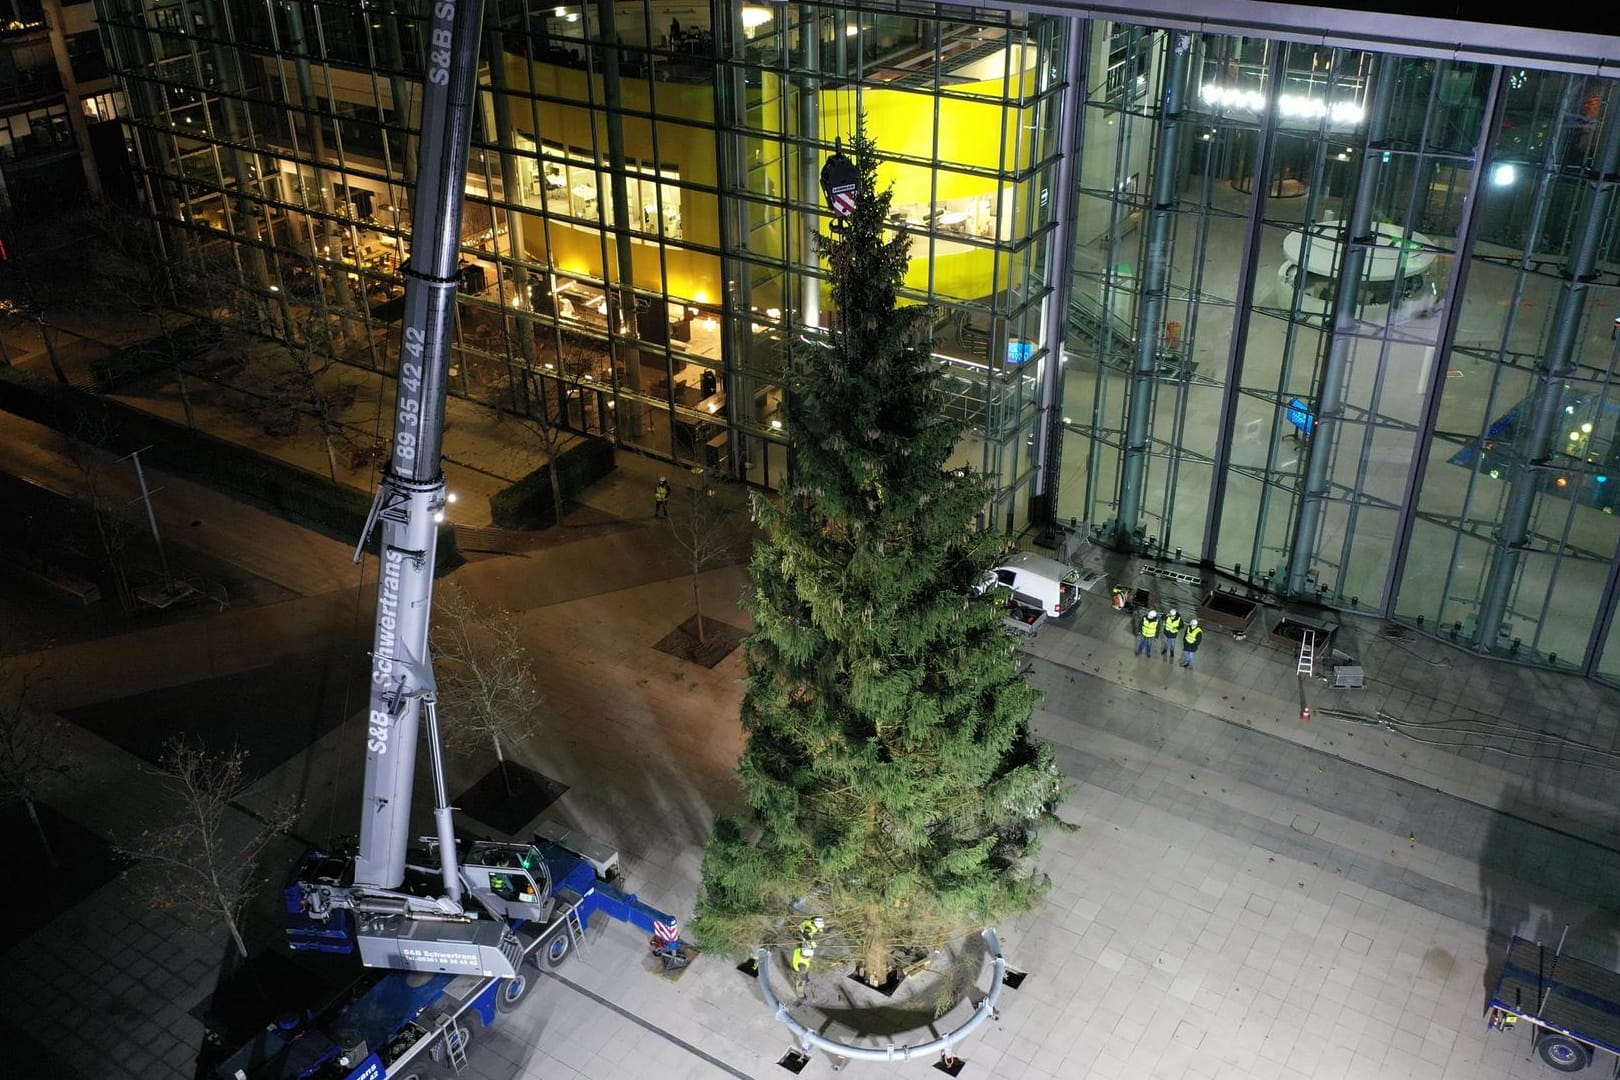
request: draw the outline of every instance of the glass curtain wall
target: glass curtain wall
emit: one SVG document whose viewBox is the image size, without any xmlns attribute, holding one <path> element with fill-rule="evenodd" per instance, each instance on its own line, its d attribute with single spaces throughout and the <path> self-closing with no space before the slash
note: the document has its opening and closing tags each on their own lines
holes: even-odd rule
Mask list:
<svg viewBox="0 0 1620 1080">
<path fill-rule="evenodd" d="M 786 349 L 813 349 L 837 319 L 814 239 L 829 226 L 819 171 L 863 113 L 883 155 L 897 228 L 914 241 L 903 301 L 921 306 L 961 433 L 956 459 L 994 478 L 985 526 L 1014 532 L 1030 522 L 1036 452 L 1058 430 L 1055 514 L 1087 521 L 1119 548 L 1206 564 L 1258 589 L 1381 614 L 1509 657 L 1620 678 L 1620 640 L 1603 632 L 1620 603 L 1614 492 L 1620 491 L 1620 405 L 1615 392 L 1620 124 L 1614 79 L 1094 20 L 1067 57 L 1068 21 L 1016 12 L 817 3 L 699 5 L 676 17 L 647 0 L 543 6 L 488 0 L 480 100 L 467 193 L 452 389 L 563 432 L 588 434 L 776 489 L 789 473 L 779 381 Z M 421 0 L 99 0 L 117 70 L 130 101 L 141 180 L 170 255 L 207 269 L 211 304 L 286 340 L 384 371 L 395 361 L 423 62 Z M 1074 155 L 1074 186 L 1055 191 L 1065 152 Z M 1073 232 L 1058 237 L 1057 203 L 1072 203 Z M 341 433 L 369 447 L 372 431 Z"/>
<path fill-rule="evenodd" d="M 910 18 L 819 3 L 741 8 L 740 49 L 730 50 L 724 87 L 734 96 L 720 158 L 738 173 L 728 190 L 735 227 L 726 253 L 735 263 L 733 301 L 749 332 L 737 335 L 736 376 L 747 406 L 735 416 L 750 470 L 784 459 L 778 429 L 784 349 L 813 347 L 837 318 L 814 238 L 831 227 L 818 177 L 825 161 L 852 138 L 861 115 L 884 158 L 879 181 L 892 186 L 892 226 L 912 237 L 911 262 L 901 302 L 929 306 L 932 346 L 946 376 L 953 415 L 964 431 L 957 459 L 991 475 L 1000 496 L 988 519 L 1011 528 L 1032 469 L 1037 375 L 1052 354 L 1039 328 L 1052 234 L 1052 175 L 1058 155 L 1055 103 L 1061 93 L 1061 24 L 986 12 L 973 22 Z"/>
<path fill-rule="evenodd" d="M 1040 329 L 1051 247 L 1062 24 L 998 11 L 960 22 L 836 4 L 710 5 L 671 19 L 653 2 L 547 5 L 489 0 L 464 229 L 452 390 L 546 422 L 542 428 L 598 436 L 776 488 L 787 475 L 780 382 L 784 349 L 811 346 L 835 318 L 812 236 L 827 228 L 818 170 L 864 113 L 894 192 L 894 227 L 914 237 L 904 302 L 931 307 L 931 336 L 964 434 L 959 458 L 991 475 L 999 493 L 988 519 L 1012 529 L 1034 466 L 1037 377 L 1055 354 Z M 341 0 L 102 0 L 121 75 L 144 103 L 138 122 L 152 205 L 176 248 L 200 259 L 212 248 L 236 264 L 237 297 L 267 329 L 381 369 L 394 362 L 389 336 L 400 312 L 419 109 L 420 7 Z"/>
<path fill-rule="evenodd" d="M 1613 381 L 1616 201 L 1610 188 L 1613 81 L 1281 42 L 1101 23 L 1093 27 L 1064 388 L 1065 449 L 1059 513 L 1096 523 L 1100 535 L 1127 550 L 1212 563 L 1225 574 L 1280 594 L 1389 613 L 1445 637 L 1537 661 L 1614 673 L 1620 648 L 1597 635 L 1615 606 L 1617 527 L 1610 492 L 1620 466 Z"/>
<path fill-rule="evenodd" d="M 1477 236 L 1467 259 L 1468 299 L 1462 306 L 1440 398 L 1434 441 L 1423 467 L 1423 487 L 1396 610 L 1406 618 L 1438 624 L 1442 634 L 1512 657 L 1620 676 L 1620 654 L 1611 631 L 1606 645 L 1599 630 L 1613 618 L 1616 557 L 1620 534 L 1612 486 L 1620 481 L 1619 402 L 1615 385 L 1618 224 L 1613 178 L 1620 161 L 1620 123 L 1613 80 L 1512 69 L 1503 72 L 1499 106 L 1490 120 L 1492 143 L 1481 181 Z"/>
</svg>

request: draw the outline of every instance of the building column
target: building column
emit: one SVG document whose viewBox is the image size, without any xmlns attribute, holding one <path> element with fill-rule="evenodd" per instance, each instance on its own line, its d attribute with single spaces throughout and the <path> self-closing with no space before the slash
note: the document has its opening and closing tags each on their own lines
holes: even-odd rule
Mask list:
<svg viewBox="0 0 1620 1080">
<path fill-rule="evenodd" d="M 1579 355 L 1582 317 L 1591 282 L 1596 278 L 1606 226 L 1620 179 L 1620 116 L 1609 114 L 1594 168 L 1588 172 L 1589 197 L 1584 215 L 1580 217 L 1564 275 L 1564 284 L 1554 312 L 1538 372 L 1539 388 L 1535 391 L 1533 417 L 1527 438 L 1515 448 L 1516 465 L 1510 474 L 1510 488 L 1491 563 L 1477 625 L 1476 649 L 1491 650 L 1499 637 L 1518 572 L 1521 552 L 1531 544 L 1531 521 L 1555 433 L 1559 430 L 1566 380 L 1575 373 Z M 1547 168 L 1557 168 L 1556 162 L 1548 161 Z"/>
<path fill-rule="evenodd" d="M 1046 282 L 1049 289 L 1042 318 L 1042 343 L 1046 349 L 1038 390 L 1037 451 L 1031 510 L 1031 524 L 1051 526 L 1056 520 L 1063 434 L 1062 429 L 1063 363 L 1072 277 L 1081 121 L 1087 98 L 1086 78 L 1091 21 L 1076 15 L 1070 18 L 1063 38 L 1065 51 L 1064 86 L 1060 96 L 1059 159 L 1053 178 L 1055 225 L 1047 258 Z"/>
<path fill-rule="evenodd" d="M 750 202 L 741 196 L 749 189 L 750 166 L 745 135 L 738 133 L 747 129 L 749 92 L 741 65 L 717 65 L 715 107 L 718 184 L 719 188 L 723 326 L 722 355 L 726 395 L 728 464 L 726 471 L 731 478 L 746 480 L 743 457 L 747 436 L 737 428 L 739 420 L 750 415 L 756 380 L 739 372 L 744 363 L 752 361 L 753 328 L 749 267 L 736 253 L 748 250 L 750 230 Z M 747 40 L 742 21 L 742 5 L 711 0 L 711 29 L 725 59 L 742 59 Z M 695 460 L 707 467 L 702 445 L 693 448 Z M 777 11 L 785 23 L 787 7 Z"/>
<path fill-rule="evenodd" d="M 393 113 L 393 123 L 403 131 L 404 159 L 397 174 L 389 177 L 389 185 L 398 187 L 400 195 L 392 200 L 397 206 L 405 202 L 404 192 L 414 183 L 418 170 L 418 140 L 413 131 L 420 130 L 420 110 L 415 88 L 405 75 L 406 63 L 400 30 L 401 18 L 386 18 L 382 20 L 384 32 L 382 38 L 387 59 L 389 89 Z M 498 52 L 492 55 L 498 59 L 502 54 Z M 411 108 L 412 101 L 416 101 L 416 109 Z"/>
<path fill-rule="evenodd" d="M 309 156 L 314 187 L 314 214 L 310 213 L 310 199 L 307 191 L 299 200 L 307 224 L 313 279 L 317 284 L 317 306 L 323 327 L 331 314 L 323 281 L 330 279 L 340 306 L 340 337 L 346 339 L 352 334 L 351 313 L 354 303 L 345 268 L 334 271 L 320 264 L 323 259 L 340 263 L 343 235 L 327 215 L 334 212 L 329 204 L 326 175 L 327 152 L 320 120 L 320 98 L 314 79 L 311 48 L 300 4 L 286 5 L 289 42 L 299 90 L 301 110 L 288 110 L 288 122 L 293 127 L 296 147 L 297 129 L 301 128 L 305 144 L 300 149 Z M 335 239 L 340 254 L 334 260 L 329 253 Z M 305 176 L 302 166 L 296 166 L 301 187 Z"/>
<path fill-rule="evenodd" d="M 1382 168 L 1382 153 L 1397 66 L 1392 58 L 1381 56 L 1374 61 L 1377 66 L 1368 114 L 1367 136 L 1360 166 L 1357 189 L 1345 228 L 1337 272 L 1330 336 L 1308 449 L 1305 480 L 1290 548 L 1286 582 L 1288 595 L 1301 597 L 1310 593 L 1309 578 L 1331 485 L 1331 470 L 1338 425 L 1343 409 L 1343 393 L 1355 344 L 1365 267 L 1369 251 L 1378 242 L 1372 213 Z"/>
<path fill-rule="evenodd" d="M 801 5 L 799 27 L 802 76 L 798 79 L 798 106 L 800 177 L 801 198 L 807 203 L 819 204 L 820 77 L 820 10 L 812 4 Z M 817 215 L 806 212 L 800 215 L 801 273 L 801 297 L 800 324 L 814 328 L 821 325 L 819 276 L 815 273 L 817 261 Z"/>
<path fill-rule="evenodd" d="M 1265 212 L 1277 129 L 1277 94 L 1268 92 L 1281 85 L 1286 47 L 1274 42 L 1266 61 L 1265 87 L 1267 91 L 1258 126 L 1251 170 L 1256 182 L 1251 184 L 1243 234 L 1242 256 L 1233 294 L 1237 311 L 1227 353 L 1225 381 L 1218 422 L 1209 507 L 1203 540 L 1203 558 L 1208 561 L 1219 551 L 1233 439 L 1247 353 L 1254 316 L 1257 271 L 1265 237 Z M 1224 138 L 1236 140 L 1236 129 L 1228 129 Z M 1230 59 L 1230 51 L 1216 59 Z M 1241 577 L 1241 567 L 1234 567 L 1234 573 Z M 1256 529 L 1256 541 L 1263 530 Z"/>
<path fill-rule="evenodd" d="M 1453 350 L 1463 318 L 1463 305 L 1456 299 L 1467 295 L 1467 283 L 1473 261 L 1468 257 L 1488 204 L 1482 193 L 1495 152 L 1506 107 L 1508 70 L 1498 67 L 1493 70 L 1479 126 L 1480 142 L 1471 175 L 1462 192 L 1463 213 L 1452 244 L 1456 255 L 1434 344 L 1436 361 Z M 1448 364 L 1434 361 L 1427 385 L 1419 387 L 1425 401 L 1419 412 L 1413 457 L 1404 489 L 1383 590 L 1385 615 L 1394 616 L 1417 521 L 1417 511 L 1432 455 L 1437 451 L 1436 438 L 1448 371 Z M 1520 273 L 1517 278 L 1507 324 L 1510 328 L 1528 275 Z M 1572 89 L 1579 81 L 1570 77 L 1567 81 L 1561 114 L 1566 116 L 1573 106 Z M 1439 595 L 1449 596 L 1456 564 L 1446 567 Z M 1539 220 L 1533 218 L 1530 236 L 1539 234 Z M 1543 186 L 1550 184 L 1550 176 L 1543 172 Z"/>
<path fill-rule="evenodd" d="M 264 214 L 265 204 L 262 190 L 263 162 L 257 152 L 243 149 L 255 145 L 240 95 L 245 97 L 238 50 L 228 49 L 221 43 L 233 39 L 233 25 L 220 0 L 204 0 L 203 6 L 208 27 L 216 39 L 208 48 L 221 86 L 226 92 L 217 96 L 229 145 L 225 149 L 235 176 L 235 187 L 225 203 L 231 232 L 238 238 L 237 251 L 247 248 L 243 255 L 246 273 L 261 320 L 266 297 L 277 296 L 277 301 L 268 304 L 270 320 L 276 330 L 291 336 L 293 325 L 285 296 L 272 293 L 269 269 L 259 232 L 268 237 L 270 226 Z"/>
<path fill-rule="evenodd" d="M 57 70 L 66 77 L 62 80 L 64 103 L 77 148 L 88 191 L 93 200 L 99 200 L 103 194 L 99 173 L 96 167 L 77 77 L 73 72 L 65 41 L 61 0 L 43 0 L 42 5 L 48 29 L 49 40 Z"/>
<path fill-rule="evenodd" d="M 1170 276 L 1171 248 L 1178 180 L 1181 115 L 1192 48 L 1192 34 L 1180 30 L 1167 33 L 1168 53 L 1161 103 L 1158 139 L 1153 165 L 1153 185 L 1148 220 L 1146 260 L 1142 280 L 1142 300 L 1137 323 L 1137 350 L 1128 393 L 1124 466 L 1113 543 L 1122 550 L 1133 550 L 1145 482 L 1166 293 Z"/>
<path fill-rule="evenodd" d="M 597 6 L 600 31 L 605 123 L 608 148 L 608 179 L 613 202 L 613 229 L 617 268 L 616 281 L 610 280 L 604 266 L 604 290 L 615 299 L 608 306 L 610 364 L 622 369 L 631 392 L 641 394 L 641 361 L 634 281 L 634 246 L 631 239 L 623 113 L 624 107 L 619 67 L 621 42 L 616 27 L 614 0 L 600 0 Z M 639 402 L 631 402 L 627 421 L 631 437 L 640 439 L 643 421 Z"/>
<path fill-rule="evenodd" d="M 489 112 L 492 116 L 502 191 L 505 203 L 526 206 L 529 199 L 514 152 L 516 141 L 511 116 L 511 100 L 506 83 L 504 36 L 498 26 L 486 24 L 485 56 L 492 90 L 486 97 Z M 511 404 L 514 412 L 525 413 L 530 407 L 520 388 L 527 385 L 527 375 L 537 363 L 533 320 L 508 309 L 502 313 L 524 369 L 523 374 L 511 370 L 512 358 L 509 349 L 506 359 L 511 377 Z M 492 211 L 492 229 L 496 224 L 495 213 L 504 213 L 507 226 L 507 254 L 511 261 L 510 278 L 517 301 L 516 312 L 531 312 L 531 290 L 524 236 L 527 214 L 507 209 Z"/>
</svg>

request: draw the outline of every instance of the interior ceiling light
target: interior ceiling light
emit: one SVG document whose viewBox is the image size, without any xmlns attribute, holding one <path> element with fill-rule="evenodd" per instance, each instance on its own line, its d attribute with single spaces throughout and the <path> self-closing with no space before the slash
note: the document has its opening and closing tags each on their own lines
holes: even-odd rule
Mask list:
<svg viewBox="0 0 1620 1080">
<path fill-rule="evenodd" d="M 752 31 L 770 21 L 774 17 L 771 9 L 762 6 L 748 5 L 741 8 L 741 19 L 743 28 L 747 31 Z"/>
<path fill-rule="evenodd" d="M 1325 117 L 1335 124 L 1359 125 L 1365 118 L 1365 108 L 1352 101 L 1329 102 L 1305 95 L 1284 93 L 1276 98 L 1278 114 L 1288 119 L 1319 119 Z M 1199 91 L 1200 100 L 1213 107 L 1260 113 L 1267 107 L 1267 97 L 1262 91 L 1206 84 Z"/>
</svg>

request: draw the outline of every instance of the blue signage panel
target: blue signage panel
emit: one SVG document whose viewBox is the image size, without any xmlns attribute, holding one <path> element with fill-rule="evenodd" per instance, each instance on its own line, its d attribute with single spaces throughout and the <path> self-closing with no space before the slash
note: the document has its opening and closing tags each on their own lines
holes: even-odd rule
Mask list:
<svg viewBox="0 0 1620 1080">
<path fill-rule="evenodd" d="M 1300 398 L 1292 398 L 1286 407 L 1286 417 L 1289 423 L 1298 431 L 1301 436 L 1308 438 L 1312 435 L 1314 429 L 1315 417 L 1306 404 Z"/>
</svg>

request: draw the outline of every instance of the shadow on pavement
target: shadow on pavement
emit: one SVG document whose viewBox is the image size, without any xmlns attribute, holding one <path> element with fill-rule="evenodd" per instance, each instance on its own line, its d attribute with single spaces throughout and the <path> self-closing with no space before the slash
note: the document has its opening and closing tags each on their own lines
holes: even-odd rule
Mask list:
<svg viewBox="0 0 1620 1080">
<path fill-rule="evenodd" d="M 56 861 L 54 866 L 47 857 L 38 834 L 21 803 L 13 803 L 0 809 L 0 834 L 11 838 L 12 856 L 7 865 L 15 880 L 29 882 L 28 888 L 0 889 L 0 953 L 8 951 L 66 910 L 64 903 L 90 895 L 118 876 L 130 864 L 111 843 L 41 803 L 35 806 Z M 58 900 L 45 901 L 47 895 Z"/>
<path fill-rule="evenodd" d="M 1559 816 L 1560 796 L 1536 781 L 1508 785 L 1500 796 L 1480 852 L 1479 868 L 1481 901 L 1487 928 L 1484 998 L 1496 988 L 1511 940 L 1516 936 L 1557 947 L 1562 939 L 1567 954 L 1613 970 L 1620 964 L 1620 871 L 1612 848 L 1536 823 Z"/>
<path fill-rule="evenodd" d="M 568 790 L 568 786 L 515 762 L 509 760 L 498 764 L 452 802 L 457 809 L 511 837 L 517 836 L 529 822 L 540 815 Z"/>
<path fill-rule="evenodd" d="M 367 704 L 367 670 L 362 657 L 324 653 L 291 656 L 260 668 L 68 710 L 64 717 L 153 765 L 158 765 L 166 742 L 183 734 L 218 754 L 236 749 L 248 751 L 243 777 L 252 782 L 303 751 Z"/>
</svg>

